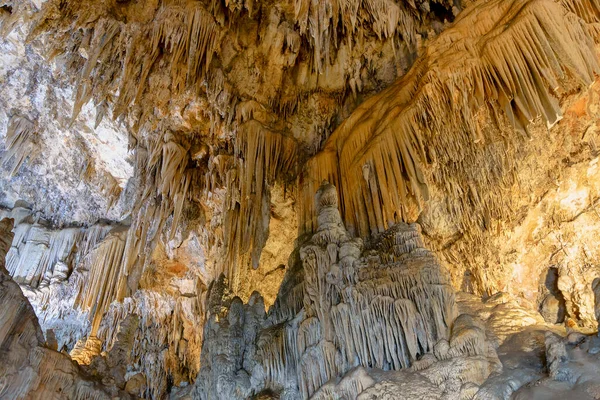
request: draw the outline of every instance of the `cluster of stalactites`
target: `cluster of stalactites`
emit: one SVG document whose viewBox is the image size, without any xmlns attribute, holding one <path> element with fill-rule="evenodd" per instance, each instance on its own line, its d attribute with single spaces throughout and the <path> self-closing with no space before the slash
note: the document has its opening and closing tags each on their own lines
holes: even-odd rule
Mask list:
<svg viewBox="0 0 600 400">
<path fill-rule="evenodd" d="M 307 164 L 303 183 L 303 227 L 308 232 L 314 231 L 316 224 L 311 198 L 321 180 L 326 179 L 335 184 L 339 191 L 343 218 L 350 232 L 364 236 L 383 231 L 397 221 L 414 221 L 428 196 L 428 185 L 434 183 L 447 186 L 462 175 L 468 176 L 470 162 L 483 152 L 490 139 L 490 129 L 481 129 L 476 114 L 485 108 L 498 126 L 509 123 L 519 132 L 526 132 L 528 124 L 540 116 L 550 127 L 559 120 L 561 111 L 554 94 L 560 86 L 590 85 L 599 69 L 594 44 L 598 20 L 598 1 L 502 1 L 478 2 L 460 14 L 454 24 L 428 45 L 423 56 L 404 77 L 385 90 L 365 102 L 330 136 L 322 151 Z M 464 204 L 455 211 L 457 221 L 472 218 L 471 203 L 483 209 L 494 205 L 484 192 L 514 171 L 501 171 L 499 178 L 487 168 L 481 168 L 485 176 L 477 176 L 466 195 L 459 194 L 460 188 L 452 185 L 446 189 Z M 524 135 L 516 134 L 507 141 L 518 144 Z M 430 163 L 435 166 L 433 178 L 428 177 Z"/>
<path fill-rule="evenodd" d="M 190 145 L 183 136 L 175 134 L 169 131 L 163 131 L 150 144 L 147 150 L 139 145 L 136 154 L 136 174 L 134 178 L 140 183 L 132 214 L 132 224 L 127 234 L 125 245 L 123 260 L 120 265 L 118 289 L 113 300 L 123 300 L 126 296 L 131 296 L 138 287 L 139 280 L 151 253 L 169 219 L 171 223 L 171 228 L 167 237 L 168 241 L 173 237 L 181 219 L 184 203 L 188 198 L 188 194 L 191 183 L 195 180 L 195 168 L 187 168 L 190 161 Z"/>
<path fill-rule="evenodd" d="M 251 19 L 260 14 L 251 1 L 223 3 L 216 1 L 161 0 L 155 7 L 142 10 L 130 2 L 101 4 L 91 1 L 50 1 L 44 4 L 41 11 L 34 15 L 36 21 L 30 34 L 32 38 L 50 32 L 54 39 L 47 42 L 50 56 L 65 55 L 65 66 L 76 68 L 79 74 L 73 117 L 79 113 L 85 103 L 93 100 L 97 107 L 98 122 L 112 108 L 112 118 L 127 115 L 131 110 L 138 129 L 158 109 L 170 101 L 165 98 L 157 98 L 146 90 L 154 73 L 166 69 L 170 72 L 159 79 L 169 91 L 171 99 L 191 87 L 197 92 L 199 85 L 207 79 L 207 92 L 219 93 L 227 85 L 220 70 L 210 66 L 214 57 L 220 57 L 221 42 L 229 30 L 236 30 L 235 18 Z M 236 133 L 236 167 L 228 173 L 228 189 L 225 236 L 228 270 L 229 281 L 234 289 L 241 279 L 240 274 L 249 264 L 256 268 L 268 234 L 269 185 L 282 173 L 294 170 L 297 163 L 296 144 L 292 139 L 263 127 L 256 120 L 240 125 Z M 319 4 L 296 0 L 285 5 L 291 11 L 284 16 L 296 19 L 290 26 L 294 43 L 288 43 L 298 51 L 314 52 L 314 69 L 320 72 L 343 40 L 360 42 L 364 36 L 358 31 L 369 30 L 383 41 L 401 34 L 414 43 L 415 24 L 429 4 L 427 0 L 407 4 L 386 0 L 372 0 L 365 2 L 326 1 Z M 135 288 L 139 267 L 144 264 L 144 250 L 172 213 L 174 227 L 178 221 L 191 178 L 178 169 L 186 164 L 185 147 L 175 141 L 168 141 L 167 145 L 159 143 L 161 155 L 137 155 L 137 168 L 152 168 L 153 162 L 159 160 L 172 176 L 165 176 L 165 170 L 157 175 L 158 201 L 151 200 L 152 191 L 148 182 L 133 214 L 133 228 L 127 241 L 126 259 L 123 275 L 132 277 L 126 285 L 119 288 L 117 297 L 122 298 Z M 138 145 L 153 151 L 142 136 L 134 138 Z M 441 1 L 445 8 L 451 9 L 450 2 Z M 144 96 L 150 100 L 141 105 Z M 107 185 L 109 191 L 118 187 Z M 276 96 L 268 102 L 278 102 Z M 296 39 L 305 36 L 307 41 Z M 308 48 L 301 49 L 308 42 Z"/>
<path fill-rule="evenodd" d="M 399 2 L 388 0 L 369 0 L 365 1 L 351 0 L 328 0 L 316 2 L 309 0 L 294 0 L 294 8 L 296 23 L 302 36 L 306 37 L 312 49 L 313 69 L 320 73 L 324 71 L 325 66 L 331 64 L 331 57 L 343 39 L 352 46 L 356 32 L 363 26 L 369 26 L 377 37 L 381 40 L 392 38 L 397 34 L 401 34 L 404 41 L 412 45 L 416 42 L 416 34 L 419 14 L 424 10 L 429 8 L 429 1 L 409 2 Z M 437 3 L 452 10 L 451 2 L 439 1 Z"/>
<path fill-rule="evenodd" d="M 179 381 L 193 382 L 198 374 L 200 363 L 200 350 L 202 342 L 202 332 L 199 328 L 203 322 L 204 314 L 202 306 L 196 298 L 183 296 L 175 297 L 167 294 L 149 290 L 140 290 L 132 297 L 128 297 L 121 303 L 116 302 L 112 303 L 105 314 L 97 334 L 98 339 L 102 341 L 109 362 L 116 357 L 122 357 L 126 363 L 129 376 L 137 374 L 143 383 L 139 389 L 138 395 L 145 398 L 162 398 L 168 391 L 170 380 L 177 386 Z M 153 350 L 160 349 L 159 353 Z"/>
<path fill-rule="evenodd" d="M 6 218 L 0 221 L 0 305 L 0 345 L 2 355 L 0 359 L 0 374 L 3 378 L 0 382 L 0 398 L 20 399 L 27 398 L 53 398 L 59 392 L 63 398 L 76 399 L 92 399 L 96 400 L 118 397 L 123 398 L 125 394 L 114 387 L 101 385 L 84 377 L 77 365 L 68 356 L 50 349 L 50 344 L 46 342 L 34 311 L 20 288 L 10 277 L 4 267 L 6 251 L 11 247 L 13 220 Z"/>
<path fill-rule="evenodd" d="M 167 1 L 156 8 L 155 13 L 150 21 L 139 21 L 137 15 L 125 22 L 114 16 L 114 10 L 107 6 L 77 1 L 48 1 L 39 14 L 32 14 L 36 22 L 29 36 L 35 37 L 42 33 L 51 32 L 55 35 L 48 53 L 53 56 L 68 53 L 74 66 L 82 55 L 86 59 L 80 74 L 73 113 L 76 117 L 84 104 L 93 99 L 96 105 L 103 107 L 108 103 L 114 104 L 113 117 L 124 115 L 132 103 L 139 101 L 146 88 L 148 76 L 159 59 L 167 59 L 171 72 L 171 86 L 174 91 L 180 92 L 189 87 L 197 87 L 204 77 L 220 42 L 221 28 L 212 14 L 202 3 L 193 1 Z"/>
<path fill-rule="evenodd" d="M 120 281 L 125 278 L 120 275 L 124 259 L 125 241 L 128 231 L 123 229 L 114 231 L 100 243 L 88 256 L 84 263 L 83 269 L 88 270 L 87 274 L 77 275 L 79 290 L 74 306 L 90 311 L 90 317 L 92 326 L 91 335 L 96 336 L 101 321 L 110 304 L 116 299 Z"/>
<path fill-rule="evenodd" d="M 228 269 L 227 274 L 231 287 L 235 290 L 240 283 L 241 275 L 249 263 L 254 269 L 258 268 L 261 254 L 269 233 L 269 222 L 271 215 L 270 189 L 277 179 L 292 175 L 296 165 L 298 148 L 297 142 L 292 138 L 278 132 L 271 131 L 256 120 L 250 120 L 239 127 L 235 142 L 236 166 L 228 172 L 227 181 L 228 195 L 225 206 L 226 213 L 225 224 L 225 245 L 228 257 Z"/>
<path fill-rule="evenodd" d="M 210 70 L 213 57 L 219 53 L 224 33 L 229 29 L 235 30 L 238 24 L 261 15 L 259 11 L 263 6 L 252 1 L 238 2 L 175 0 L 161 0 L 154 8 L 141 11 L 137 6 L 102 4 L 92 1 L 66 1 L 52 0 L 43 5 L 41 13 L 33 13 L 36 23 L 30 36 L 34 37 L 47 31 L 54 35 L 52 49 L 48 52 L 53 56 L 73 51 L 70 55 L 86 57 L 85 65 L 81 72 L 74 111 L 76 116 L 83 104 L 93 98 L 96 105 L 111 103 L 116 104 L 114 116 L 122 115 L 130 104 L 139 101 L 146 88 L 149 75 L 158 60 L 166 60 L 171 73 L 170 87 L 176 94 L 189 87 L 196 87 Z M 314 72 L 322 73 L 332 62 L 343 41 L 352 46 L 361 42 L 365 36 L 373 35 L 382 40 L 399 37 L 414 48 L 419 27 L 430 10 L 430 0 L 403 2 L 388 0 L 329 0 L 317 2 L 306 0 L 293 0 L 281 7 L 290 11 L 291 22 L 300 37 L 305 38 L 307 58 L 311 58 Z M 438 0 L 431 1 L 453 13 L 457 12 L 456 2 Z M 301 47 L 297 43 L 290 46 Z"/>
</svg>

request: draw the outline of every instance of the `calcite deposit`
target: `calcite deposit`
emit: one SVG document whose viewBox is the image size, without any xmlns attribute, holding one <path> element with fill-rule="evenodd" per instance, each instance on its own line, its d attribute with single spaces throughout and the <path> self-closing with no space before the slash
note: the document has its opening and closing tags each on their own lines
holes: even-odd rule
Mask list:
<svg viewBox="0 0 600 400">
<path fill-rule="evenodd" d="M 510 399 L 600 399 L 600 124 L 600 0 L 0 0 L 0 399 Z"/>
</svg>

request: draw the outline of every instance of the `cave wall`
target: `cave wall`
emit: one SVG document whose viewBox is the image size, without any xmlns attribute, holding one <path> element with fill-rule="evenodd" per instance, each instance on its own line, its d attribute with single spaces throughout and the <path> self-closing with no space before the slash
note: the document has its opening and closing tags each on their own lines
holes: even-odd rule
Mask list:
<svg viewBox="0 0 600 400">
<path fill-rule="evenodd" d="M 5 265 L 34 308 L 43 335 L 25 351 L 30 353 L 45 341 L 68 353 L 94 381 L 143 397 L 187 396 L 243 398 L 247 396 L 350 397 L 376 398 L 405 389 L 410 396 L 492 398 L 545 378 L 590 397 L 596 386 L 575 389 L 574 377 L 593 382 L 589 371 L 575 369 L 567 361 L 584 348 L 586 360 L 595 364 L 593 337 L 559 339 L 572 330 L 588 333 L 597 331 L 597 187 L 598 29 L 600 5 L 596 0 L 569 1 L 353 2 L 151 1 L 52 1 L 5 1 L 0 9 L 2 81 L 0 215 L 16 218 L 15 239 Z M 530 351 L 512 344 L 516 334 L 535 344 L 532 368 L 506 357 Z M 325 179 L 336 185 L 325 195 L 313 196 Z M 457 319 L 453 289 L 476 296 L 459 295 Z"/>
<path fill-rule="evenodd" d="M 439 251 L 445 261 L 451 263 L 461 260 L 457 268 L 452 269 L 454 286 L 458 289 L 487 296 L 499 291 L 511 292 L 533 307 L 541 307 L 548 295 L 562 303 L 569 324 L 594 329 L 592 282 L 599 272 L 596 260 L 594 238 L 589 233 L 597 230 L 598 218 L 595 212 L 597 185 L 596 165 L 598 161 L 595 111 L 598 86 L 596 81 L 586 90 L 567 95 L 562 98 L 565 115 L 551 130 L 535 124 L 530 127 L 531 137 L 515 155 L 519 165 L 515 178 L 517 183 L 503 188 L 503 197 L 507 203 L 502 217 L 490 220 L 487 229 L 475 228 L 479 237 L 474 238 L 456 229 L 443 211 L 446 207 L 442 201 L 432 201 L 420 219 L 429 244 Z M 545 281 L 555 270 L 558 275 L 551 291 L 546 286 Z"/>
<path fill-rule="evenodd" d="M 109 119 L 97 118 L 102 111 L 87 105 L 78 118 L 72 120 L 73 96 L 73 86 L 60 71 L 64 68 L 59 64 L 49 65 L 37 49 L 25 43 L 30 30 L 30 24 L 18 23 L 0 39 L 2 55 L 0 62 L 0 78 L 3 84 L 0 117 L 2 154 L 0 163 L 3 171 L 0 181 L 0 206 L 11 208 L 17 203 L 35 208 L 47 219 L 58 225 L 69 225 L 75 223 L 93 223 L 100 219 L 119 220 L 127 211 L 129 201 L 125 192 L 128 180 L 134 174 L 127 148 L 128 134 L 122 125 Z"/>
</svg>

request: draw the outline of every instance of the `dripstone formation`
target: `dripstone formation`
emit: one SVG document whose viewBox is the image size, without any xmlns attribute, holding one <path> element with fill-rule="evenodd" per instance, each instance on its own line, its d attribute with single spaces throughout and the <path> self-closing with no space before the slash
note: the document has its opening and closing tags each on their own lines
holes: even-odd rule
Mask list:
<svg viewBox="0 0 600 400">
<path fill-rule="evenodd" d="M 13 239 L 12 229 L 14 221 L 6 218 L 0 221 L 0 302 L 2 306 L 0 310 L 0 365 L 0 398 L 51 398 L 57 395 L 73 399 L 108 399 L 116 397 L 129 398 L 128 394 L 111 385 L 101 385 L 87 377 L 85 373 L 66 355 L 51 349 L 52 343 L 45 339 L 33 309 L 17 284 L 13 281 L 5 267 L 5 258 Z"/>
<path fill-rule="evenodd" d="M 472 391 L 499 365 L 495 351 L 486 340 L 484 331 L 474 318 L 465 314 L 457 318 L 457 308 L 448 273 L 429 250 L 424 248 L 418 225 L 397 224 L 376 238 L 366 248 L 361 239 L 353 238 L 345 229 L 339 213 L 337 191 L 333 185 L 324 181 L 316 195 L 318 228 L 313 236 L 300 246 L 295 253 L 291 270 L 285 277 L 275 305 L 265 314 L 262 298 L 255 292 L 247 304 L 227 293 L 223 277 L 209 288 L 207 321 L 200 373 L 197 382 L 196 394 L 201 398 L 246 398 L 259 393 L 269 393 L 288 399 L 354 398 L 370 386 L 392 372 L 410 369 L 439 393 L 451 390 L 445 387 L 450 379 L 454 385 L 462 378 L 464 385 L 453 389 Z M 453 363 L 472 358 L 478 363 L 478 371 L 461 371 Z M 431 366 L 437 361 L 444 362 L 447 376 Z"/>
<path fill-rule="evenodd" d="M 441 400 L 600 399 L 600 20 L 599 0 L 0 0 L 0 399 L 422 399 Z"/>
</svg>

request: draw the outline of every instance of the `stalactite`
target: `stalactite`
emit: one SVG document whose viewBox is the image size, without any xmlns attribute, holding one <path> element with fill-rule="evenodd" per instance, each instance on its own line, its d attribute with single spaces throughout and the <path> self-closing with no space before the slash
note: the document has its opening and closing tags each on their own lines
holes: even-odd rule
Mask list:
<svg viewBox="0 0 600 400">
<path fill-rule="evenodd" d="M 171 71 L 172 88 L 179 93 L 187 88 L 196 86 L 204 77 L 220 42 L 220 27 L 211 13 L 199 2 L 168 2 L 162 5 L 151 23 L 144 24 L 134 23 L 126 24 L 113 18 L 108 11 L 99 6 L 88 6 L 79 2 L 68 3 L 53 1 L 45 5 L 41 16 L 37 16 L 37 23 L 30 35 L 34 37 L 47 30 L 54 30 L 68 43 L 69 28 L 83 26 L 87 30 L 75 47 L 79 47 L 80 53 L 86 54 L 85 66 L 81 71 L 73 112 L 73 119 L 79 114 L 83 105 L 92 99 L 99 105 L 112 97 L 117 88 L 119 93 L 113 114 L 114 119 L 123 115 L 131 104 L 139 101 L 147 86 L 147 79 L 156 61 L 161 57 L 167 56 Z M 64 53 L 67 49 L 61 48 L 58 40 L 51 52 L 55 55 Z"/>
<path fill-rule="evenodd" d="M 416 23 L 415 18 L 416 10 L 413 3 L 406 4 L 383 0 L 371 0 L 363 2 L 354 0 L 346 1 L 329 0 L 314 3 L 309 0 L 294 0 L 294 12 L 301 35 L 307 37 L 312 51 L 313 70 L 322 73 L 327 65 L 331 64 L 331 56 L 340 46 L 343 40 L 351 43 L 356 40 L 355 35 L 361 24 L 368 24 L 376 36 L 383 40 L 393 38 L 397 33 L 403 35 L 405 40 L 411 44 L 415 42 Z M 451 9 L 451 5 L 440 2 L 438 2 Z"/>
<path fill-rule="evenodd" d="M 81 289 L 75 301 L 75 306 L 83 308 L 85 310 L 90 310 L 90 316 L 92 325 L 91 336 L 96 336 L 102 318 L 108 307 L 117 297 L 118 284 L 120 277 L 119 275 L 123 261 L 125 246 L 125 239 L 128 232 L 127 230 L 122 229 L 114 231 L 94 249 L 88 257 L 86 268 L 89 272 L 81 284 Z"/>
<path fill-rule="evenodd" d="M 6 145 L 5 151 L 0 157 L 0 163 L 6 167 L 11 175 L 15 175 L 28 157 L 31 162 L 39 155 L 39 148 L 36 142 L 36 131 L 35 124 L 24 116 L 14 115 L 9 120 L 5 139 Z"/>
<path fill-rule="evenodd" d="M 159 236 L 166 224 L 168 218 L 172 216 L 170 237 L 172 238 L 177 228 L 181 217 L 184 201 L 188 198 L 190 185 L 195 178 L 196 170 L 188 168 L 190 157 L 189 151 L 190 145 L 181 137 L 169 131 L 161 131 L 151 144 L 148 151 L 141 147 L 136 150 L 136 161 L 138 178 L 143 182 L 143 186 L 138 190 L 137 199 L 132 213 L 133 217 L 132 225 L 127 235 L 124 258 L 119 275 L 116 299 L 121 300 L 129 296 L 137 289 L 140 277 L 149 259 L 147 255 L 154 247 Z"/>
<path fill-rule="evenodd" d="M 444 174 L 445 168 L 454 168 L 457 160 L 463 160 L 447 182 L 452 182 L 461 176 L 471 176 L 464 171 L 471 159 L 464 156 L 466 152 L 482 153 L 481 143 L 493 141 L 477 125 L 475 116 L 486 108 L 499 124 L 506 118 L 518 131 L 525 132 L 529 123 L 539 116 L 551 126 L 560 119 L 560 110 L 554 93 L 560 85 L 588 85 L 599 70 L 593 42 L 585 22 L 571 14 L 564 18 L 565 8 L 553 1 L 530 2 L 522 1 L 494 1 L 479 5 L 461 14 L 452 27 L 446 30 L 427 47 L 425 54 L 406 75 L 385 90 L 365 102 L 331 135 L 322 151 L 308 163 L 303 184 L 303 216 L 305 231 L 313 231 L 316 225 L 311 198 L 321 180 L 326 179 L 337 185 L 340 194 L 342 214 L 349 230 L 362 236 L 383 231 L 396 221 L 415 219 L 419 209 L 428 198 L 428 164 L 435 163 L 434 180 L 444 184 L 435 174 Z M 497 181 L 497 176 L 482 176 L 488 169 L 481 168 L 471 185 L 468 195 L 456 195 L 463 203 L 455 218 L 465 223 L 473 217 L 469 212 L 473 203 L 493 214 L 496 208 L 488 196 L 481 198 L 490 181 Z M 568 2 L 589 20 L 597 20 L 593 7 L 576 6 Z M 518 144 L 519 137 L 509 138 Z M 501 176 L 511 176 L 508 170 Z"/>
<path fill-rule="evenodd" d="M 227 213 L 225 218 L 226 232 L 228 232 L 225 243 L 229 260 L 228 278 L 233 289 L 238 287 L 245 267 L 242 260 L 245 255 L 254 269 L 258 268 L 260 256 L 267 239 L 270 214 L 270 186 L 287 174 L 291 175 L 296 164 L 297 144 L 295 140 L 280 133 L 270 131 L 255 119 L 241 125 L 237 134 L 235 152 L 238 163 L 235 170 L 230 172 L 228 179 L 229 193 L 225 207 Z"/>
</svg>

